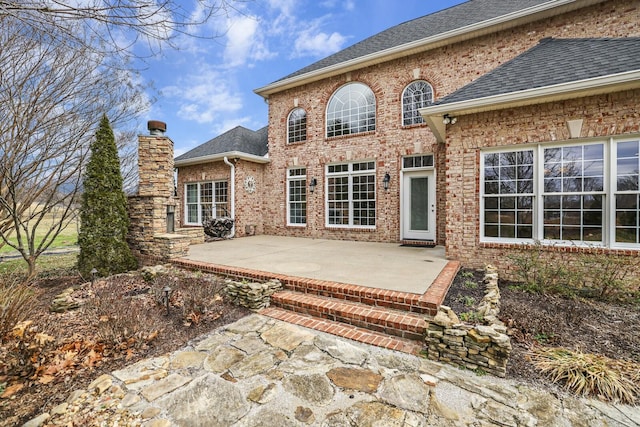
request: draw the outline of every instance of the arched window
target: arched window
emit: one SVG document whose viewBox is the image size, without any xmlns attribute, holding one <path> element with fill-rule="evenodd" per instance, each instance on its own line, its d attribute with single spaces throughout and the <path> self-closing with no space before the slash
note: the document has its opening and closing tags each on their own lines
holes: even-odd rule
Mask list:
<svg viewBox="0 0 640 427">
<path fill-rule="evenodd" d="M 361 83 L 350 83 L 340 88 L 332 95 L 327 108 L 327 116 L 326 129 L 327 137 L 339 136 L 359 133 L 371 131 L 375 131 L 376 124 L 375 109 L 375 97 L 372 90 L 366 85 Z"/>
<path fill-rule="evenodd" d="M 433 90 L 431 85 L 425 81 L 421 80 L 419 81 L 415 81 L 408 85 L 405 89 L 402 96 L 403 120 L 402 123 L 405 126 L 423 123 L 423 119 L 419 113 L 418 109 L 430 105 L 433 101 Z"/>
<path fill-rule="evenodd" d="M 307 114 L 305 110 L 301 108 L 296 108 L 289 113 L 288 122 L 288 134 L 287 139 L 288 143 L 293 143 L 297 142 L 306 141 L 307 137 Z"/>
</svg>

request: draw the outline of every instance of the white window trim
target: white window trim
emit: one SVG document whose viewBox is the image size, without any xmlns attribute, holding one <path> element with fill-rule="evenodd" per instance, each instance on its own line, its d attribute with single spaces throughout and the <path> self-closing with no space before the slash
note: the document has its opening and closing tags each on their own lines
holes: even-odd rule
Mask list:
<svg viewBox="0 0 640 427">
<path fill-rule="evenodd" d="M 435 96 L 433 85 L 429 81 L 422 79 L 417 79 L 419 80 L 414 80 L 407 84 L 403 90 L 401 94 L 400 102 L 401 106 L 400 124 L 404 127 L 416 126 L 426 124 L 423 117 L 421 122 L 417 123 L 407 124 L 404 123 L 404 119 L 405 113 L 404 106 L 405 108 L 404 100 L 406 92 L 412 84 L 420 82 L 424 82 L 430 87 L 431 91 L 431 99 L 427 105 L 420 107 L 416 109 L 417 111 L 421 108 L 427 107 L 433 104 Z"/>
<path fill-rule="evenodd" d="M 367 160 L 331 163 L 325 166 L 325 220 L 325 227 L 337 229 L 366 229 L 375 230 L 378 222 L 378 210 L 377 193 L 378 189 L 377 178 L 377 166 L 374 160 Z M 375 225 L 353 225 L 354 217 L 353 176 L 365 176 L 367 175 L 373 175 L 375 188 L 374 190 L 375 214 Z M 329 224 L 329 178 L 334 177 L 343 177 L 348 176 L 348 189 L 349 193 L 348 206 L 348 224 Z M 363 171 L 353 171 L 353 164 L 374 162 L 374 168 Z M 338 172 L 330 173 L 328 167 L 338 165 L 348 165 L 348 172 Z"/>
<path fill-rule="evenodd" d="M 616 144 L 624 142 L 638 141 L 640 135 L 622 138 L 616 137 L 582 140 L 572 140 L 555 143 L 526 144 L 481 150 L 479 170 L 479 199 L 480 204 L 479 227 L 480 243 L 529 244 L 537 241 L 546 246 L 574 247 L 640 250 L 640 244 L 615 242 L 615 192 L 617 177 Z M 592 144 L 604 144 L 603 156 L 604 160 L 603 175 L 604 182 L 602 195 L 603 199 L 603 223 L 602 227 L 603 237 L 601 242 L 559 240 L 543 239 L 544 217 L 544 207 L 542 201 L 544 190 L 542 183 L 544 175 L 544 162 L 539 159 L 544 159 L 544 149 L 562 147 L 591 145 Z M 533 150 L 534 171 L 533 210 L 533 238 L 529 239 L 488 237 L 484 236 L 485 212 L 485 199 L 484 168 L 485 154 L 494 153 L 503 153 L 526 150 Z"/>
<path fill-rule="evenodd" d="M 184 216 L 184 224 L 192 226 L 202 226 L 201 191 L 201 185 L 203 184 L 212 183 L 212 189 L 213 205 L 215 208 L 215 184 L 222 182 L 227 182 L 227 180 L 209 180 L 211 181 L 188 182 L 184 184 Z M 189 222 L 188 210 L 188 206 L 187 187 L 190 185 L 197 185 L 197 222 Z M 213 208 L 212 217 L 217 218 L 216 212 L 217 210 Z"/>
<path fill-rule="evenodd" d="M 329 139 L 334 138 L 340 138 L 361 135 L 376 132 L 378 128 L 378 124 L 377 109 L 378 104 L 375 92 L 371 88 L 370 86 L 362 82 L 357 81 L 353 81 L 345 84 L 336 89 L 329 98 L 328 102 L 326 103 L 325 110 L 324 132 L 325 138 Z M 357 85 L 361 85 L 367 88 L 371 93 L 373 97 L 374 126 L 374 130 L 368 130 L 360 132 L 351 133 L 347 134 L 335 135 L 329 136 L 328 126 L 329 120 L 329 108 L 334 98 L 339 91 L 351 85 Z"/>
<path fill-rule="evenodd" d="M 286 141 L 287 145 L 299 144 L 307 141 L 307 134 L 308 116 L 307 111 L 301 107 L 297 107 L 291 110 L 287 116 L 287 123 L 286 121 L 287 128 L 287 132 Z M 297 141 L 290 141 L 291 134 L 290 123 L 291 117 L 295 112 L 300 111 L 304 112 L 305 119 L 304 138 Z"/>
<path fill-rule="evenodd" d="M 307 182 L 306 167 L 293 167 L 286 170 L 287 177 L 286 182 L 286 220 L 287 226 L 292 227 L 297 227 L 304 228 L 307 226 L 308 214 L 307 186 Z M 305 223 L 291 223 L 291 211 L 290 190 L 290 182 L 295 181 L 299 181 L 304 179 L 305 183 L 304 187 L 305 191 Z M 300 175 L 290 176 L 290 171 L 297 169 L 305 169 L 305 175 Z"/>
</svg>

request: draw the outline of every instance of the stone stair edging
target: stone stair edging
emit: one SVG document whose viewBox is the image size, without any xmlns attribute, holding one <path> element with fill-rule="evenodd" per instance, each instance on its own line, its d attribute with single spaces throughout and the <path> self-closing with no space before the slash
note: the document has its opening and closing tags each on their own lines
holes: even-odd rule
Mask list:
<svg viewBox="0 0 640 427">
<path fill-rule="evenodd" d="M 512 349 L 510 339 L 506 332 L 506 327 L 498 318 L 500 303 L 500 293 L 498 285 L 498 275 L 496 267 L 487 265 L 483 281 L 485 285 L 485 295 L 478 307 L 478 312 L 483 315 L 484 324 L 469 325 L 461 322 L 455 313 L 447 306 L 440 306 L 436 315 L 429 323 L 425 340 L 428 346 L 427 358 L 456 365 L 472 370 L 482 370 L 502 378 L 506 377 L 506 366 Z"/>
</svg>

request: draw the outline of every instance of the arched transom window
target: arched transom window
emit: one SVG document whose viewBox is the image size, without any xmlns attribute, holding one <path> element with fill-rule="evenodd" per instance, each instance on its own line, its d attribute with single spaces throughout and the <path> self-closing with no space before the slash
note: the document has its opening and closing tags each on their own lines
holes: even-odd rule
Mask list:
<svg viewBox="0 0 640 427">
<path fill-rule="evenodd" d="M 296 108 L 289 113 L 288 124 L 288 135 L 287 139 L 288 143 L 293 143 L 297 142 L 306 141 L 307 137 L 307 115 L 306 111 L 302 108 Z"/>
<path fill-rule="evenodd" d="M 366 85 L 361 83 L 350 83 L 337 90 L 330 99 L 327 109 L 327 137 L 332 137 L 374 131 L 376 126 L 375 107 L 375 97 L 372 90 Z"/>
<path fill-rule="evenodd" d="M 403 116 L 402 124 L 405 126 L 423 123 L 423 119 L 419 113 L 418 109 L 430 105 L 433 101 L 433 91 L 432 87 L 428 82 L 420 80 L 421 81 L 415 81 L 408 85 L 405 89 L 402 96 Z"/>
</svg>

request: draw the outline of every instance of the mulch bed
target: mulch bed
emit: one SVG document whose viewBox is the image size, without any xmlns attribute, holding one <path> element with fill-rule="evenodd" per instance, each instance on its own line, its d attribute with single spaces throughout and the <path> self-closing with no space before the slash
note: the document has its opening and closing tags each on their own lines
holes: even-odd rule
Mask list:
<svg viewBox="0 0 640 427">
<path fill-rule="evenodd" d="M 499 281 L 501 295 L 500 318 L 508 327 L 508 332 L 511 337 L 513 350 L 507 368 L 507 378 L 536 383 L 550 388 L 554 387 L 545 376 L 535 369 L 528 358 L 529 350 L 535 345 L 576 349 L 586 353 L 594 353 L 614 359 L 626 360 L 640 363 L 640 336 L 639 332 L 640 316 L 640 307 L 600 301 L 531 293 L 516 289 L 512 282 Z M 472 312 L 484 295 L 484 287 L 482 283 L 484 271 L 464 270 L 458 274 L 449 291 L 444 303 L 452 308 L 458 314 Z M 479 284 L 475 288 L 472 283 Z"/>
<path fill-rule="evenodd" d="M 7 346 L 0 347 L 0 385 L 4 385 L 4 392 L 13 385 L 15 391 L 0 400 L 0 426 L 19 425 L 64 401 L 71 391 L 85 387 L 96 377 L 140 360 L 173 351 L 182 347 L 191 339 L 247 315 L 248 311 L 231 304 L 222 297 L 223 280 L 215 276 L 174 270 L 149 282 L 138 275 L 120 275 L 98 281 L 94 284 L 82 283 L 77 276 L 43 278 L 35 286 L 37 294 L 30 317 L 36 330 L 55 338 L 40 354 L 31 354 L 36 360 L 21 373 L 7 367 Z M 501 320 L 509 327 L 513 348 L 507 371 L 508 378 L 540 384 L 549 389 L 556 388 L 528 361 L 528 351 L 534 345 L 561 346 L 640 363 L 640 335 L 638 331 L 640 312 L 637 306 L 616 305 L 597 301 L 573 299 L 534 294 L 516 290 L 508 283 L 501 283 Z M 457 275 L 445 301 L 458 314 L 471 312 L 484 295 L 483 271 L 465 270 Z M 49 307 L 54 297 L 70 286 L 76 287 L 73 296 L 85 302 L 82 308 L 61 314 L 51 313 Z M 162 290 L 166 285 L 172 289 L 168 315 L 162 297 Z M 134 328 L 128 340 L 117 336 L 120 330 Z M 113 315 L 116 322 L 106 322 Z M 117 317 L 117 313 L 129 315 Z"/>
<path fill-rule="evenodd" d="M 121 368 L 142 359 L 159 355 L 179 349 L 191 339 L 250 314 L 248 310 L 229 303 L 222 296 L 223 281 L 215 276 L 181 271 L 174 271 L 148 283 L 139 274 L 121 275 L 83 284 L 77 276 L 44 278 L 35 284 L 36 295 L 29 320 L 33 321 L 34 333 L 39 332 L 53 337 L 55 341 L 39 349 L 28 352 L 30 359 L 22 370 L 7 367 L 9 342 L 0 347 L 0 387 L 0 394 L 11 394 L 0 399 L 0 426 L 19 425 L 65 401 L 70 392 L 85 387 L 98 376 Z M 85 302 L 81 308 L 63 313 L 50 313 L 49 308 L 54 298 L 65 289 L 72 286 L 76 288 L 73 297 Z M 166 285 L 172 288 L 169 313 L 162 300 L 162 290 Z M 125 330 L 128 338 L 122 339 Z"/>
</svg>

